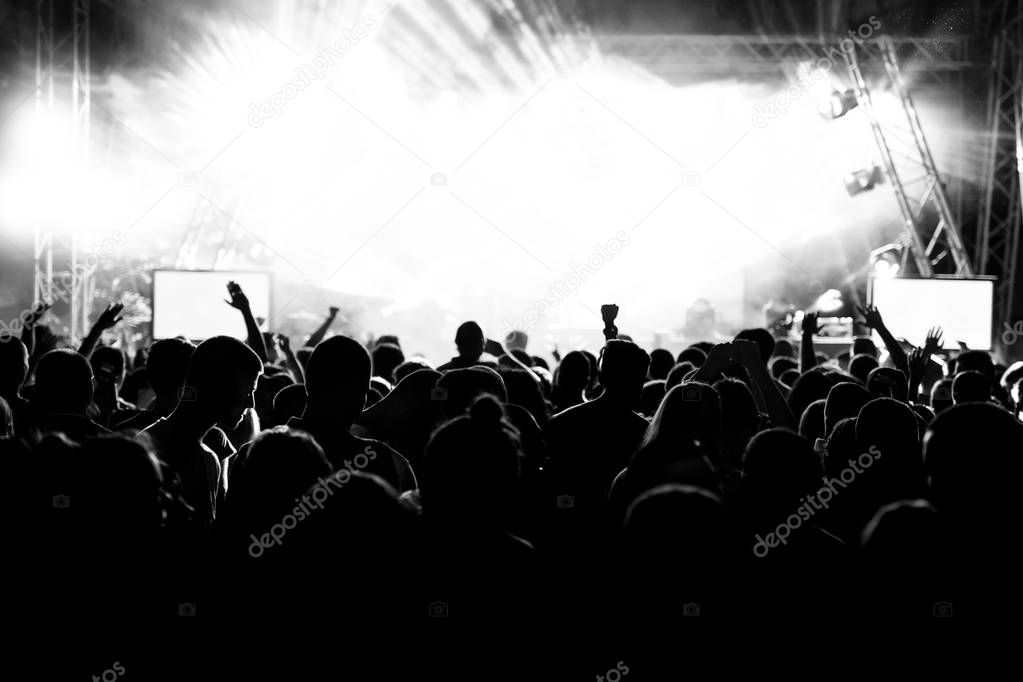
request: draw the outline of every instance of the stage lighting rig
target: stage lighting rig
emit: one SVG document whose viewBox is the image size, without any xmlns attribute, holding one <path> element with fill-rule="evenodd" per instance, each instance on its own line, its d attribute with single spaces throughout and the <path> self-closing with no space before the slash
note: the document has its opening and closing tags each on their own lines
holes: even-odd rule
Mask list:
<svg viewBox="0 0 1023 682">
<path fill-rule="evenodd" d="M 847 192 L 852 196 L 871 190 L 878 184 L 884 183 L 884 173 L 880 167 L 875 164 L 872 168 L 858 170 L 845 176 L 844 181 Z"/>
<path fill-rule="evenodd" d="M 826 101 L 819 106 L 819 112 L 824 119 L 829 121 L 840 118 L 858 106 L 858 100 L 855 91 L 847 88 L 844 92 L 834 89 Z"/>
</svg>

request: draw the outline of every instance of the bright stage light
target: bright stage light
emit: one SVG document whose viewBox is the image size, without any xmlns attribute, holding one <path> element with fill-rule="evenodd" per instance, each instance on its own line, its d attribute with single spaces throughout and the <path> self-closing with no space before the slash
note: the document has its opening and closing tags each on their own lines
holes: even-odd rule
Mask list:
<svg viewBox="0 0 1023 682">
<path fill-rule="evenodd" d="M 840 291 L 835 289 L 829 289 L 817 299 L 814 307 L 817 311 L 827 313 L 833 312 L 841 309 L 844 304 L 842 298 Z"/>
<path fill-rule="evenodd" d="M 872 169 L 862 169 L 846 175 L 844 179 L 844 184 L 849 195 L 855 196 L 863 192 L 872 190 L 876 185 L 884 183 L 884 174 L 881 168 L 875 165 Z"/>
<path fill-rule="evenodd" d="M 843 92 L 836 90 L 832 91 L 826 101 L 820 105 L 819 112 L 824 119 L 828 120 L 834 120 L 842 117 L 859 105 L 855 91 L 851 89 L 848 89 Z"/>
</svg>

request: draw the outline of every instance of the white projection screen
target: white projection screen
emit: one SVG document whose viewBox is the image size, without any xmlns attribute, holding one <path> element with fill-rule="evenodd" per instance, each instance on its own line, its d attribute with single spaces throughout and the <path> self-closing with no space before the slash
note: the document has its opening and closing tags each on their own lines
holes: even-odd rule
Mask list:
<svg viewBox="0 0 1023 682">
<path fill-rule="evenodd" d="M 159 339 L 180 336 L 193 340 L 200 340 L 223 334 L 243 340 L 247 337 L 244 322 L 240 312 L 228 305 L 227 282 L 238 282 L 249 301 L 255 318 L 267 318 L 270 310 L 271 276 L 266 272 L 244 271 L 208 271 L 154 270 L 153 275 L 153 339 Z"/>
<path fill-rule="evenodd" d="M 922 346 L 928 330 L 934 326 L 940 326 L 944 332 L 943 343 L 945 349 L 958 349 L 958 341 L 963 341 L 970 349 L 991 350 L 994 281 L 990 279 L 902 278 L 872 278 L 871 283 L 871 301 L 881 313 L 885 324 L 896 338 L 904 338 L 917 346 Z M 875 333 L 875 341 L 881 346 L 880 337 Z"/>
</svg>

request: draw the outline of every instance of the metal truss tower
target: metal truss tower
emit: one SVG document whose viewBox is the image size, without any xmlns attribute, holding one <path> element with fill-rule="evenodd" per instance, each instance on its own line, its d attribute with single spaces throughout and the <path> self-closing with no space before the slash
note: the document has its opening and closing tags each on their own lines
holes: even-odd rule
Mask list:
<svg viewBox="0 0 1023 682">
<path fill-rule="evenodd" d="M 990 73 L 991 79 L 987 110 L 988 147 L 985 154 L 984 178 L 982 186 L 976 267 L 980 273 L 998 277 L 995 300 L 996 328 L 1012 323 L 1021 231 L 1023 195 L 1023 17 L 1023 0 L 1009 0 L 994 10 L 990 18 L 994 34 Z"/>
<path fill-rule="evenodd" d="M 68 124 L 70 157 L 84 162 L 88 159 L 90 122 L 90 0 L 38 0 L 36 20 L 35 107 L 36 116 L 59 121 L 58 112 L 70 111 Z M 68 331 L 73 341 L 81 339 L 88 332 L 90 305 L 92 294 L 92 273 L 79 264 L 79 237 L 74 225 L 38 224 L 34 226 L 34 261 L 33 300 L 40 302 L 54 303 L 56 298 L 68 304 Z M 55 248 L 69 255 L 64 267 L 54 270 Z M 57 39 L 58 24 L 71 26 L 69 32 Z"/>
<path fill-rule="evenodd" d="M 894 190 L 903 220 L 904 231 L 918 274 L 926 277 L 935 275 L 934 266 L 947 255 L 951 257 L 954 274 L 965 277 L 973 275 L 973 267 L 967 254 L 961 234 L 920 122 L 913 100 L 902 77 L 893 42 L 886 37 L 880 37 L 878 42 L 886 73 L 892 90 L 898 96 L 912 136 L 916 153 L 914 157 L 906 159 L 907 165 L 922 174 L 908 182 L 903 180 L 898 168 L 888 139 L 892 133 L 875 116 L 871 95 L 861 70 L 855 49 L 843 52 L 850 76 L 854 84 L 859 105 L 868 117 L 887 177 Z"/>
</svg>

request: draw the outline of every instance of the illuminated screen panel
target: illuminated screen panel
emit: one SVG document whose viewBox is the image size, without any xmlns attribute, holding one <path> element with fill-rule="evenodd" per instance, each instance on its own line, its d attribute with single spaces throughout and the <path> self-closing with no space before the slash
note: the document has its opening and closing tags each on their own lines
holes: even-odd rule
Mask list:
<svg viewBox="0 0 1023 682">
<path fill-rule="evenodd" d="M 886 325 L 896 338 L 904 338 L 918 346 L 923 346 L 927 331 L 932 327 L 939 326 L 944 330 L 943 344 L 945 349 L 958 349 L 958 341 L 963 341 L 971 349 L 990 350 L 993 308 L 993 294 L 994 284 L 993 280 L 874 278 L 872 282 L 871 300 L 881 313 Z M 880 337 L 875 333 L 875 341 L 881 346 Z"/>
<path fill-rule="evenodd" d="M 179 336 L 199 340 L 218 335 L 225 335 L 244 340 L 247 336 L 241 313 L 228 305 L 227 283 L 232 280 L 239 284 L 249 300 L 255 318 L 268 318 L 270 307 L 271 277 L 269 273 L 234 271 L 192 271 L 158 270 L 154 272 L 153 295 L 153 338 L 158 339 Z"/>
</svg>

